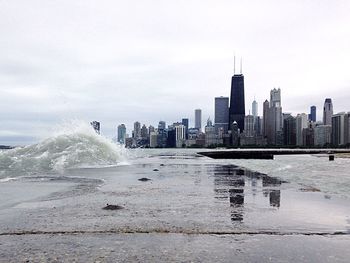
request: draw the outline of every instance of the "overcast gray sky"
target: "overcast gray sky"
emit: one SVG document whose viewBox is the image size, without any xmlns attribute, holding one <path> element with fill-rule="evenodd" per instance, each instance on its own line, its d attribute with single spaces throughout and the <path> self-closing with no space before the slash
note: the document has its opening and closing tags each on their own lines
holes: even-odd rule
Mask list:
<svg viewBox="0 0 350 263">
<path fill-rule="evenodd" d="M 245 77 L 246 111 L 250 109 L 254 95 L 259 104 L 259 115 L 262 110 L 262 102 L 269 97 L 270 90 L 275 87 L 281 87 L 283 111 L 295 114 L 308 111 L 311 104 L 318 107 L 318 119 L 322 119 L 321 110 L 325 97 L 332 97 L 335 112 L 350 111 L 350 1 L 315 0 L 291 1 L 179 0 L 175 1 L 155 0 L 102 1 L 98 0 L 49 0 L 0 0 L 0 69 L 1 113 L 0 144 L 20 144 L 32 142 L 49 135 L 55 125 L 69 119 L 100 120 L 102 124 L 102 132 L 109 137 L 114 137 L 117 124 L 126 123 L 129 133 L 134 121 L 155 125 L 161 120 L 171 123 L 187 116 L 193 126 L 194 108 L 202 108 L 203 122 L 209 117 L 214 118 L 214 96 L 229 96 L 231 77 L 233 73 L 233 55 L 243 58 L 243 73 Z"/>
</svg>

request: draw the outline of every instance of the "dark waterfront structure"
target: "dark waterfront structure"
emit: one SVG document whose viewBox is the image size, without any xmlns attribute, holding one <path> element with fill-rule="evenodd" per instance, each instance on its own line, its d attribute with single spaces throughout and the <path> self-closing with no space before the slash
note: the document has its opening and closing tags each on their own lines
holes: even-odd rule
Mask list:
<svg viewBox="0 0 350 263">
<path fill-rule="evenodd" d="M 243 74 L 234 74 L 232 78 L 231 85 L 230 107 L 229 110 L 229 122 L 230 130 L 232 130 L 232 124 L 235 120 L 236 121 L 241 133 L 244 129 L 245 107 L 244 85 L 244 78 Z"/>
<path fill-rule="evenodd" d="M 310 108 L 309 121 L 317 122 L 316 121 L 316 106 L 311 106 Z"/>
<path fill-rule="evenodd" d="M 215 121 L 214 119 L 215 125 L 215 130 L 218 131 L 218 129 L 223 128 L 224 132 L 227 133 L 229 124 L 229 99 L 228 97 L 224 97 L 220 96 L 222 97 L 216 97 L 215 100 Z"/>
<path fill-rule="evenodd" d="M 100 134 L 100 122 L 96 121 L 93 121 L 90 123 L 93 128 L 97 134 Z"/>
</svg>

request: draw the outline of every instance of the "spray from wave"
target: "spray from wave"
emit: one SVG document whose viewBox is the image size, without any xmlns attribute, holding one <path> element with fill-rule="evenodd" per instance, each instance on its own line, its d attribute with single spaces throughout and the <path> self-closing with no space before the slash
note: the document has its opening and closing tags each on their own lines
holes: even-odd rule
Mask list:
<svg viewBox="0 0 350 263">
<path fill-rule="evenodd" d="M 41 173 L 54 172 L 61 172 L 68 168 L 89 167 L 96 167 L 116 165 L 126 161 L 126 151 L 123 147 L 112 142 L 106 138 L 95 133 L 93 129 L 88 123 L 80 121 L 70 121 L 58 126 L 54 135 L 36 144 L 20 148 L 0 152 L 0 177 L 10 176 L 16 176 Z"/>
</svg>

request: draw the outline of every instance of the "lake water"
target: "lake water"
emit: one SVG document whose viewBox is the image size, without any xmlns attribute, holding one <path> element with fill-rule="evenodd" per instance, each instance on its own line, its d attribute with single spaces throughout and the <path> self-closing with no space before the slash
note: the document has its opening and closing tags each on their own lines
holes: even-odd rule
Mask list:
<svg viewBox="0 0 350 263">
<path fill-rule="evenodd" d="M 91 132 L 87 129 L 83 128 L 70 132 L 60 133 L 38 144 L 22 148 L 0 152 L 0 262 L 56 259 L 60 261 L 76 260 L 82 262 L 92 262 L 103 257 L 109 263 L 115 258 L 128 261 L 164 261 L 229 261 L 234 256 L 241 261 L 281 261 L 346 262 L 350 256 L 348 248 L 350 244 L 350 159 L 337 158 L 331 163 L 326 156 L 297 155 L 293 156 L 276 156 L 274 160 L 214 160 L 196 154 L 196 149 L 142 149 L 126 150 Z M 107 204 L 122 206 L 120 210 L 103 210 Z M 283 241 L 288 247 L 280 246 Z M 140 181 L 143 177 L 151 180 Z"/>
</svg>

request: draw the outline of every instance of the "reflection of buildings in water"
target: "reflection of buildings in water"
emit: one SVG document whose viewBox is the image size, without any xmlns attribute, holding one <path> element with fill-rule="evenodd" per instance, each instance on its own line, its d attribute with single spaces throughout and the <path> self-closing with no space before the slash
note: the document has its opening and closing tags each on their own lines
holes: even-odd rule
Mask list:
<svg viewBox="0 0 350 263">
<path fill-rule="evenodd" d="M 230 198 L 230 206 L 236 208 L 232 211 L 231 212 L 231 220 L 234 221 L 242 221 L 243 219 L 243 209 L 239 209 L 244 207 L 244 189 L 230 189 L 229 191 L 230 195 L 229 200 Z"/>
<path fill-rule="evenodd" d="M 283 182 L 277 178 L 267 176 L 267 175 L 254 172 L 231 165 L 221 166 L 214 166 L 214 184 L 215 198 L 221 200 L 225 199 L 225 200 L 229 199 L 231 210 L 231 220 L 241 222 L 244 218 L 244 209 L 245 195 L 251 193 L 254 197 L 258 193 L 258 189 L 261 188 L 264 196 L 269 198 L 269 205 L 273 207 L 280 207 L 280 197 L 281 195 L 280 190 L 268 189 L 270 187 L 279 187 Z M 246 180 L 248 180 L 248 184 L 246 184 Z"/>
<path fill-rule="evenodd" d="M 270 207 L 271 206 L 276 207 L 280 207 L 280 190 L 271 190 L 269 194 Z"/>
<path fill-rule="evenodd" d="M 268 191 L 264 191 L 264 196 L 269 196 L 270 206 L 275 207 L 280 207 L 280 194 L 281 196 L 280 190 L 266 190 Z M 282 183 L 283 182 L 279 179 L 274 177 L 272 177 L 265 175 L 262 179 L 263 183 L 263 187 L 279 187 Z"/>
</svg>

